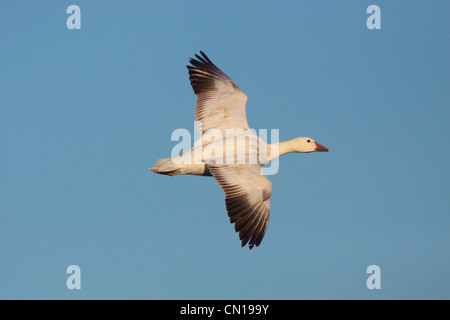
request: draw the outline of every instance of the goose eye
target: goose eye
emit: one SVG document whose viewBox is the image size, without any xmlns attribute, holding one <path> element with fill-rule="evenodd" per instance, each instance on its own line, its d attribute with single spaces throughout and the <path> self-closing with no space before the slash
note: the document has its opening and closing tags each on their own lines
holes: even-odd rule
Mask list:
<svg viewBox="0 0 450 320">
<path fill-rule="evenodd" d="M 306 141 L 309 143 L 312 141 L 308 140 Z"/>
</svg>

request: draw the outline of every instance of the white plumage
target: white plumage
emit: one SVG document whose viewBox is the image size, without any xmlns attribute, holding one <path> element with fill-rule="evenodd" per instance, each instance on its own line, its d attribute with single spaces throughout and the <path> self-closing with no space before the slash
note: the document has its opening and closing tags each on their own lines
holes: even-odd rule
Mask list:
<svg viewBox="0 0 450 320">
<path fill-rule="evenodd" d="M 190 83 L 197 97 L 195 120 L 202 135 L 202 139 L 195 143 L 193 148 L 176 158 L 159 159 L 151 170 L 157 173 L 171 176 L 185 174 L 208 176 L 213 176 L 224 191 L 226 206 L 231 223 L 235 223 L 235 229 L 238 233 L 243 247 L 248 243 L 250 249 L 260 244 L 265 234 L 268 224 L 270 213 L 270 198 L 272 191 L 272 183 L 262 171 L 261 166 L 284 154 L 292 152 L 328 152 L 329 149 L 306 137 L 297 138 L 276 144 L 267 144 L 249 130 L 246 114 L 246 107 L 247 97 L 231 79 L 211 62 L 211 61 L 201 50 L 199 55 L 195 55 L 197 59 L 190 59 L 191 66 L 188 66 Z"/>
</svg>

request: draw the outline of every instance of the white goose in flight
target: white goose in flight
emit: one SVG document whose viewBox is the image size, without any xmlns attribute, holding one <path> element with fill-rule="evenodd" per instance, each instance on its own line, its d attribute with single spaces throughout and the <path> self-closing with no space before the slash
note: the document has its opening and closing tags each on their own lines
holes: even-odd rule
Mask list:
<svg viewBox="0 0 450 320">
<path fill-rule="evenodd" d="M 250 249 L 260 245 L 267 229 L 270 213 L 270 198 L 272 191 L 272 183 L 262 171 L 261 166 L 286 153 L 297 152 L 305 153 L 314 152 L 326 152 L 330 150 L 310 138 L 302 137 L 275 144 L 267 144 L 250 131 L 246 116 L 246 107 L 247 97 L 231 79 L 217 67 L 210 60 L 201 50 L 200 55 L 195 54 L 196 59 L 190 59 L 191 66 L 187 66 L 191 85 L 197 97 L 195 116 L 198 130 L 202 133 L 202 137 L 196 142 L 191 150 L 183 153 L 176 159 L 169 158 L 159 159 L 151 170 L 156 173 L 172 176 L 182 174 L 187 174 L 205 176 L 213 176 L 219 183 L 225 194 L 225 200 L 230 222 L 234 223 L 243 247 L 248 243 Z M 235 161 L 237 151 L 235 145 L 227 149 L 226 141 L 232 135 L 232 141 L 244 141 L 245 150 L 239 153 L 244 155 L 244 162 Z M 255 162 L 248 161 L 252 155 L 256 155 Z M 208 138 L 208 133 L 213 130 L 214 134 Z M 215 150 L 220 152 L 211 152 L 211 146 Z M 217 133 L 222 134 L 221 138 L 217 138 Z M 225 158 L 232 161 L 222 161 Z"/>
</svg>

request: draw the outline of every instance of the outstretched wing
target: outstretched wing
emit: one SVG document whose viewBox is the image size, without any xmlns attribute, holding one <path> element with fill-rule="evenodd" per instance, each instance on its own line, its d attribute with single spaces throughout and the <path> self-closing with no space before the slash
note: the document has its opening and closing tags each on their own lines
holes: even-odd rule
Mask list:
<svg viewBox="0 0 450 320">
<path fill-rule="evenodd" d="M 240 164 L 234 165 L 209 165 L 209 169 L 211 173 L 218 182 L 225 193 L 226 199 L 226 206 L 231 223 L 235 223 L 235 230 L 239 233 L 239 237 L 242 242 L 242 247 L 248 243 L 251 250 L 255 246 L 259 246 L 265 234 L 268 224 L 270 213 L 270 198 L 272 191 L 272 183 L 265 175 L 261 173 L 260 165 Z"/>
<path fill-rule="evenodd" d="M 196 59 L 190 59 L 191 66 L 187 66 L 189 73 L 189 78 L 194 92 L 197 96 L 195 119 L 202 126 L 198 128 L 202 134 L 208 130 L 213 128 L 218 129 L 223 133 L 228 129 L 247 129 L 249 128 L 246 116 L 246 107 L 247 97 L 227 75 L 214 65 L 208 57 L 200 50 L 201 56 L 195 55 Z"/>
</svg>

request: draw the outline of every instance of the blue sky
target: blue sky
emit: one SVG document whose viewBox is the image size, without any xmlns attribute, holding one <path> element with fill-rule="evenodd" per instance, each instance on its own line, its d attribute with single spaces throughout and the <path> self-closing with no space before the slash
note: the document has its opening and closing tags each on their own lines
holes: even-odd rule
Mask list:
<svg viewBox="0 0 450 320">
<path fill-rule="evenodd" d="M 450 174 L 449 1 L 252 1 L 1 1 L 0 6 L 0 149 L 0 299 L 450 299 L 450 265 Z M 281 141 L 307 135 L 331 149 L 331 153 L 293 154 L 282 157 L 278 174 L 270 177 L 273 184 L 270 224 L 261 246 L 252 250 L 242 248 L 226 213 L 223 192 L 213 178 L 188 176 L 166 177 L 147 171 L 158 158 L 168 157 L 176 142 L 170 140 L 172 131 L 182 127 L 194 132 L 195 97 L 190 86 L 185 65 L 201 49 L 248 95 L 247 114 L 250 125 L 256 129 L 279 129 Z M 66 267 L 77 264 L 81 270 L 81 290 L 66 289 Z M 381 290 L 366 289 L 366 267 L 377 264 L 381 270 Z M 368 30 L 366 8 L 373 3 L 381 7 L 381 30 Z M 81 8 L 81 30 L 68 30 L 66 8 L 74 3 Z"/>
</svg>

